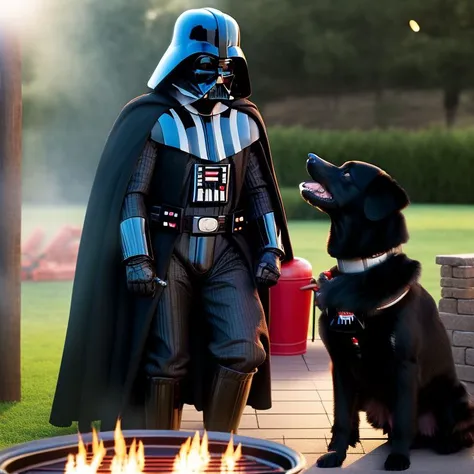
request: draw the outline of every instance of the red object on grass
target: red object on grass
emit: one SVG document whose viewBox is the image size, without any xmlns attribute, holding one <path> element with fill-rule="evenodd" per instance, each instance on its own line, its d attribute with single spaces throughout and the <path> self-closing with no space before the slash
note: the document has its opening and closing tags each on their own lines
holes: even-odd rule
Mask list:
<svg viewBox="0 0 474 474">
<path fill-rule="evenodd" d="M 21 280 L 24 281 L 31 280 L 31 272 L 35 267 L 37 263 L 38 259 L 38 254 L 44 239 L 45 235 L 44 229 L 40 228 L 36 228 L 30 236 L 26 241 L 22 243 L 21 248 Z"/>
<path fill-rule="evenodd" d="M 21 251 L 22 255 L 26 256 L 31 257 L 37 254 L 43 241 L 45 234 L 44 230 L 41 228 L 36 228 L 27 240 L 21 246 Z"/>
<path fill-rule="evenodd" d="M 36 282 L 43 281 L 68 281 L 73 280 L 75 271 L 75 265 L 67 264 L 60 264 L 56 262 L 50 262 L 42 260 L 37 268 L 34 269 L 31 273 L 31 279 Z"/>
<path fill-rule="evenodd" d="M 72 280 L 74 277 L 80 239 L 82 231 L 81 227 L 67 226 L 63 226 L 42 252 L 39 252 L 43 237 L 45 233 L 43 229 L 36 229 L 32 236 L 26 241 L 22 248 L 22 280 L 45 281 L 57 281 Z"/>
<path fill-rule="evenodd" d="M 21 281 L 27 281 L 31 280 L 31 276 L 30 271 L 27 270 L 22 268 L 21 271 Z"/>
<path fill-rule="evenodd" d="M 43 258 L 51 261 L 55 261 L 58 259 L 60 259 L 65 247 L 73 240 L 79 238 L 80 234 L 80 229 L 70 226 L 63 226 L 60 230 L 49 244 L 42 253 Z"/>
<path fill-rule="evenodd" d="M 271 355 L 300 355 L 306 353 L 307 345 L 309 322 L 312 304 L 312 294 L 308 291 L 301 291 L 301 286 L 310 284 L 312 277 L 312 268 L 310 263 L 304 259 L 296 257 L 291 261 L 282 264 L 280 278 L 277 285 L 270 288 L 270 331 Z"/>
<path fill-rule="evenodd" d="M 72 241 L 63 247 L 62 251 L 57 253 L 55 257 L 55 261 L 63 265 L 75 265 L 77 259 L 79 247 L 79 241 Z"/>
</svg>

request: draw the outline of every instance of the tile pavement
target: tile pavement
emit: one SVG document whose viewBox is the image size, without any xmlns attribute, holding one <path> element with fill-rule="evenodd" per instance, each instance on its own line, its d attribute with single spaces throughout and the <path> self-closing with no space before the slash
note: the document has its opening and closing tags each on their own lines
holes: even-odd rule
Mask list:
<svg viewBox="0 0 474 474">
<path fill-rule="evenodd" d="M 272 356 L 272 371 L 273 409 L 266 411 L 257 411 L 247 407 L 244 413 L 239 431 L 241 435 L 263 438 L 280 442 L 302 453 L 307 460 L 308 474 L 319 469 L 313 467 L 317 458 L 326 451 L 332 423 L 332 386 L 328 356 L 320 339 L 314 342 L 308 341 L 308 350 L 304 356 Z M 367 473 L 383 470 L 383 463 L 387 455 L 386 438 L 381 431 L 374 430 L 366 421 L 362 415 L 360 429 L 361 443 L 349 450 L 343 469 L 347 471 L 363 471 Z M 473 452 L 466 452 L 450 456 L 439 456 L 422 450 L 412 451 L 412 466 L 408 472 L 448 473 L 456 468 L 457 474 L 474 472 Z M 202 414 L 195 411 L 193 407 L 184 406 L 182 430 L 195 430 L 202 429 Z M 340 469 L 331 469 L 331 474 Z"/>
</svg>

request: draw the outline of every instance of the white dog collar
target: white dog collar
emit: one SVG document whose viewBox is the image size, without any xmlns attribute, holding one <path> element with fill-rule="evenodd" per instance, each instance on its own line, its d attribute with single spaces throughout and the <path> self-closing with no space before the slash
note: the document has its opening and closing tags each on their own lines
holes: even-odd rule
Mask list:
<svg viewBox="0 0 474 474">
<path fill-rule="evenodd" d="M 401 253 L 402 249 L 401 245 L 386 252 L 372 257 L 359 259 L 338 259 L 337 264 L 338 270 L 342 273 L 358 273 L 363 272 L 387 260 L 388 257 L 395 254 Z"/>
</svg>

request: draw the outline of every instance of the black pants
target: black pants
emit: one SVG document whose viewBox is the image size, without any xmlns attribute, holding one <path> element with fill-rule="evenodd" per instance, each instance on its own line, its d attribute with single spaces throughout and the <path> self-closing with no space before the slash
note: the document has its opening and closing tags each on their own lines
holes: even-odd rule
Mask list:
<svg viewBox="0 0 474 474">
<path fill-rule="evenodd" d="M 268 333 L 263 310 L 255 285 L 247 265 L 238 251 L 230 243 L 220 254 L 209 271 L 199 275 L 184 255 L 177 251 L 172 256 L 167 277 L 168 286 L 164 290 L 158 305 L 149 336 L 144 363 L 146 376 L 156 377 L 181 378 L 186 376 L 190 355 L 190 320 L 199 308 L 203 311 L 206 323 L 210 331 L 210 341 L 208 349 L 219 365 L 239 372 L 250 373 L 265 361 L 266 353 L 260 341 L 261 335 Z"/>
</svg>

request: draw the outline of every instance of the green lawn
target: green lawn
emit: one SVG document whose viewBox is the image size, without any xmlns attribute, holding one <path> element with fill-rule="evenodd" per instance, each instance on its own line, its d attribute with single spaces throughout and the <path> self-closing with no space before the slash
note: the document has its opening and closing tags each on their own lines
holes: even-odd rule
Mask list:
<svg viewBox="0 0 474 474">
<path fill-rule="evenodd" d="M 72 285 L 68 282 L 50 283 L 26 283 L 22 286 L 22 339 L 23 401 L 16 404 L 0 404 L 0 448 L 38 438 L 76 432 L 75 428 L 58 430 L 47 423 L 61 355 L 67 321 L 69 302 Z M 435 299 L 439 299 L 439 267 L 434 263 L 437 254 L 474 253 L 474 206 L 412 206 L 405 212 L 412 238 L 405 249 L 410 256 L 421 261 L 423 265 L 422 282 Z M 326 221 L 290 222 L 290 229 L 296 255 L 310 261 L 316 274 L 332 266 L 334 261 L 325 254 L 328 225 Z M 23 232 L 25 238 L 39 224 L 46 225 L 50 235 L 62 224 L 82 224 L 83 208 L 48 209 L 28 207 L 23 213 Z"/>
</svg>

